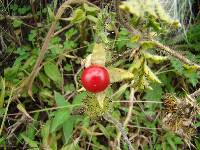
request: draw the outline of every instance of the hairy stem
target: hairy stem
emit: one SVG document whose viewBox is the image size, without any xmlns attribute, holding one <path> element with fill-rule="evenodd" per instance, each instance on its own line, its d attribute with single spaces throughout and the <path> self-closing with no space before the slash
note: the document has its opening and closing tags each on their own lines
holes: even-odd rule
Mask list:
<svg viewBox="0 0 200 150">
<path fill-rule="evenodd" d="M 131 142 L 128 137 L 126 132 L 122 124 L 115 119 L 109 114 L 108 113 L 104 115 L 104 117 L 107 121 L 112 123 L 113 124 L 118 128 L 122 135 L 125 143 L 128 145 L 128 149 L 130 150 L 134 150 L 134 148 L 132 146 Z"/>
<path fill-rule="evenodd" d="M 169 54 L 178 59 L 182 62 L 186 64 L 191 66 L 195 66 L 197 69 L 198 70 L 200 71 L 200 65 L 195 63 L 196 62 L 193 62 L 182 55 L 174 50 L 170 48 L 155 40 L 151 39 L 151 41 L 155 43 L 157 47 L 164 51 L 165 53 Z"/>
</svg>

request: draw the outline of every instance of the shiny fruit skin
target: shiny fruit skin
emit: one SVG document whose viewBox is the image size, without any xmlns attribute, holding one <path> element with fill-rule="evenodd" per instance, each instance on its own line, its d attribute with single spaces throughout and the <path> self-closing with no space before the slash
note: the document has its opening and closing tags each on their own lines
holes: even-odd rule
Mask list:
<svg viewBox="0 0 200 150">
<path fill-rule="evenodd" d="M 107 88 L 110 83 L 109 73 L 108 72 L 105 67 L 100 66 L 96 65 L 92 65 L 88 67 L 83 70 L 83 72 L 81 76 L 81 80 L 82 84 L 86 90 L 91 92 L 96 93 L 103 91 Z"/>
</svg>

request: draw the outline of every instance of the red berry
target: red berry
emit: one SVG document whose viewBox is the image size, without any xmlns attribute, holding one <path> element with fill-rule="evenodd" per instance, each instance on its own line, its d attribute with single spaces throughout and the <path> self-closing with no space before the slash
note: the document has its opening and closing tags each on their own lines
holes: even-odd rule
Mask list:
<svg viewBox="0 0 200 150">
<path fill-rule="evenodd" d="M 104 67 L 96 65 L 92 65 L 84 69 L 82 74 L 81 76 L 81 80 L 82 84 L 86 90 L 87 90 L 94 93 L 100 92 L 106 89 L 110 83 L 110 80 L 108 72 Z"/>
</svg>

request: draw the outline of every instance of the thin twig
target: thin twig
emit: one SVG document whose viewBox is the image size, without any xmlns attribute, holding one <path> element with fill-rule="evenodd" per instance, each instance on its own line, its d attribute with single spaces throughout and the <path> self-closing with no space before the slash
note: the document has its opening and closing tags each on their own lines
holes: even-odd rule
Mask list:
<svg viewBox="0 0 200 150">
<path fill-rule="evenodd" d="M 118 128 L 122 135 L 125 143 L 128 145 L 128 149 L 130 150 L 134 150 L 134 148 L 132 146 L 131 142 L 128 137 L 126 132 L 122 124 L 115 119 L 109 114 L 108 113 L 104 115 L 104 119 L 105 119 L 109 122 L 110 122 L 116 126 Z"/>
</svg>

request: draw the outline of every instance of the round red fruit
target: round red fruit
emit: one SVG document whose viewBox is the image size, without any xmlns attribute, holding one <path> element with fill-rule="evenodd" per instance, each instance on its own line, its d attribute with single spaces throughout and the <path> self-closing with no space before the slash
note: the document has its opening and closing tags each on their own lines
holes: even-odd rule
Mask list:
<svg viewBox="0 0 200 150">
<path fill-rule="evenodd" d="M 92 65 L 84 69 L 82 74 L 81 76 L 81 80 L 82 84 L 86 90 L 91 92 L 96 93 L 103 91 L 107 88 L 110 83 L 110 80 L 108 72 L 104 67 L 96 65 Z"/>
</svg>

